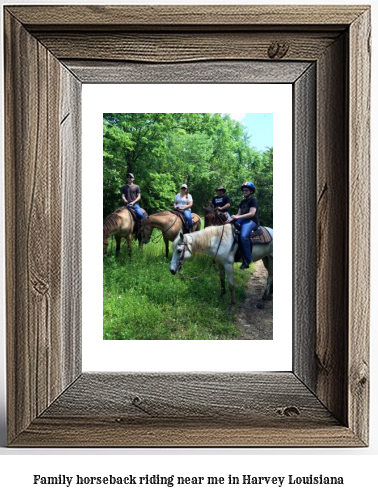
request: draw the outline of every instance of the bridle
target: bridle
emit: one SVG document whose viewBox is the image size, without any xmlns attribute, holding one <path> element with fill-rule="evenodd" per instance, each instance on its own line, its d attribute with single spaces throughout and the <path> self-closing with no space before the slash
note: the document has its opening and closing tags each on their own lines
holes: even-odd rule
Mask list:
<svg viewBox="0 0 378 500">
<path fill-rule="evenodd" d="M 180 245 L 184 247 L 184 249 L 180 256 L 178 263 L 178 271 L 181 269 L 185 258 L 185 252 L 188 251 L 191 255 L 192 253 L 192 251 L 189 246 L 184 240 Z M 193 243 L 193 238 L 192 241 Z"/>
<path fill-rule="evenodd" d="M 222 232 L 218 245 L 214 258 L 209 256 L 209 258 L 205 264 L 203 271 L 198 275 L 193 277 L 190 277 L 186 276 L 182 273 L 180 273 L 180 277 L 184 278 L 185 279 L 189 279 L 194 280 L 199 278 L 204 274 L 206 270 L 207 264 L 217 256 L 223 237 L 225 224 L 223 224 L 222 228 Z M 185 241 L 181 244 L 184 246 L 184 250 L 181 255 L 179 260 L 179 264 L 178 271 L 179 272 L 182 267 L 184 259 L 185 259 L 185 252 L 187 249 L 191 255 L 193 253 L 192 252 L 187 243 Z M 193 239 L 192 237 L 192 241 L 193 243 Z"/>
<path fill-rule="evenodd" d="M 150 238 L 153 243 L 157 243 L 162 239 L 164 234 L 170 230 L 172 228 L 179 218 L 175 213 L 176 218 L 172 224 L 166 229 L 159 234 L 156 239 L 152 239 L 150 235 Z M 149 216 L 142 221 L 141 228 L 141 230 L 143 226 L 142 224 L 146 225 L 144 224 L 149 221 L 148 220 Z M 152 232 L 154 228 L 151 228 L 151 235 L 152 233 Z"/>
</svg>

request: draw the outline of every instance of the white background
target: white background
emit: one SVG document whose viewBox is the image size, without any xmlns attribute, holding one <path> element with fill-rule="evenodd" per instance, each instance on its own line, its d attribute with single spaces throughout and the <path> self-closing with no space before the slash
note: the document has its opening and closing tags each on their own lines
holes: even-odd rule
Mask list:
<svg viewBox="0 0 378 500">
<path fill-rule="evenodd" d="M 337 495 L 344 499 L 373 498 L 377 491 L 376 478 L 378 445 L 377 376 L 377 342 L 376 335 L 378 322 L 377 299 L 377 264 L 372 260 L 371 329 L 371 434 L 370 447 L 366 449 L 184 449 L 110 449 L 88 450 L 83 449 L 55 450 L 9 450 L 4 447 L 4 395 L 2 399 L 0 419 L 1 438 L 0 459 L 0 490 L 5 498 L 27 495 L 31 498 L 49 499 L 53 496 L 57 499 L 80 499 L 85 493 L 95 499 L 111 494 L 113 499 L 124 499 L 133 494 L 137 498 L 191 498 L 209 498 L 212 492 L 222 498 L 229 498 L 232 492 L 229 487 L 183 488 L 178 496 L 177 488 L 157 487 L 131 492 L 127 489 L 111 490 L 99 487 L 82 490 L 51 486 L 37 487 L 32 485 L 32 474 L 57 475 L 61 474 L 76 475 L 136 474 L 216 475 L 221 476 L 245 474 L 262 475 L 312 474 L 345 475 L 346 486 L 307 486 L 286 488 L 268 487 L 238 488 L 237 493 L 239 499 L 261 498 L 261 496 L 296 499 L 333 498 Z M 372 143 L 372 196 L 372 229 L 371 256 L 377 255 L 377 198 L 375 194 L 378 187 L 376 170 L 377 158 L 377 141 Z M 374 29 L 377 23 L 377 15 L 374 7 L 372 13 L 373 30 L 372 117 L 372 137 L 378 137 L 376 91 L 377 87 L 376 68 L 377 39 Z M 322 4 L 366 4 L 360 1 L 323 1 Z M 4 254 L 2 245 L 0 276 L 4 282 Z M 187 3 L 224 4 L 233 3 L 207 0 Z M 4 319 L 2 325 L 1 355 L 4 360 Z M 67 1 L 62 4 L 87 3 L 96 4 L 105 3 L 93 1 Z M 5 393 L 4 372 L 0 372 L 0 388 Z M 258 1 L 259 4 L 284 4 L 289 2 L 277 0 L 273 2 Z M 313 0 L 309 2 L 291 0 L 290 4 L 314 4 Z M 252 2 L 238 0 L 239 5 Z M 129 3 L 124 0 L 120 3 L 113 0 L 112 4 Z M 26 3 L 12 0 L 11 4 Z M 4 300 L 0 306 L 4 313 Z M 2 218 L 1 222 L 2 235 L 4 223 Z M 133 4 L 141 3 L 135 0 Z"/>
<path fill-rule="evenodd" d="M 255 85 L 228 85 L 158 84 L 148 86 L 148 93 L 145 85 L 83 85 L 83 194 L 83 220 L 98 221 L 96 230 L 92 225 L 83 225 L 83 371 L 292 371 L 292 249 L 290 231 L 292 216 L 291 204 L 292 152 L 292 85 L 287 84 Z M 273 330 L 274 340 L 246 341 L 183 340 L 178 342 L 153 340 L 147 341 L 103 341 L 102 320 L 102 203 L 94 204 L 93 199 L 102 200 L 103 178 L 102 140 L 103 134 L 102 120 L 104 112 L 213 112 L 244 113 L 273 113 L 274 169 L 274 196 L 273 207 L 278 207 L 274 212 L 274 287 Z M 132 100 L 127 99 L 127 95 L 134 95 Z M 127 274 L 127 265 L 123 271 Z M 219 286 L 218 280 L 213 286 Z M 172 276 L 172 280 L 179 278 Z"/>
</svg>

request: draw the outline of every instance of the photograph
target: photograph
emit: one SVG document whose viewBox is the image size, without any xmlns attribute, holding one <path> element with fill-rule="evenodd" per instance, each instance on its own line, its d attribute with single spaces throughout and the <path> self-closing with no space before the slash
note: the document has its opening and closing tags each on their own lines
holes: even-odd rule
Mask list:
<svg viewBox="0 0 378 500">
<path fill-rule="evenodd" d="M 268 340 L 273 339 L 273 113 L 103 113 L 103 339 L 108 340 Z"/>
</svg>

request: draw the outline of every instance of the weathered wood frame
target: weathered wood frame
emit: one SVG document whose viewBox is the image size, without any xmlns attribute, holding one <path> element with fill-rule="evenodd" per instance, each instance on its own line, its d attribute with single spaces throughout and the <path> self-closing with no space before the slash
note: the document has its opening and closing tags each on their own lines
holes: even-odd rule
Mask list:
<svg viewBox="0 0 378 500">
<path fill-rule="evenodd" d="M 5 36 L 5 143 L 7 326 L 7 409 L 8 443 L 12 446 L 368 446 L 369 343 L 369 195 L 370 9 L 363 6 L 192 6 L 39 6 L 7 6 L 4 10 Z M 80 250 L 80 95 L 82 82 L 223 81 L 267 81 L 293 83 L 294 111 L 294 320 L 293 371 L 285 373 L 81 373 Z"/>
</svg>

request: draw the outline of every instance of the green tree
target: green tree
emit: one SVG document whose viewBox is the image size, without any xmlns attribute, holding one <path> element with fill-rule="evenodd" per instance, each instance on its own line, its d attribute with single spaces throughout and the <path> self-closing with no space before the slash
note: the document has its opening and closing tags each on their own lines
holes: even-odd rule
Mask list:
<svg viewBox="0 0 378 500">
<path fill-rule="evenodd" d="M 103 164 L 104 170 L 103 200 L 105 216 L 121 205 L 120 188 L 126 181 L 126 173 L 132 172 L 142 192 L 141 204 L 149 213 L 172 208 L 174 197 L 179 190 L 182 183 L 187 183 L 194 200 L 193 211 L 201 214 L 203 206 L 213 197 L 215 187 L 220 184 L 224 185 L 234 201 L 233 210 L 234 214 L 241 198 L 240 187 L 243 181 L 252 180 L 257 186 L 256 194 L 260 205 L 260 216 L 265 224 L 272 224 L 273 150 L 259 152 L 250 147 L 248 137 L 242 125 L 226 114 L 194 113 L 105 113 L 104 118 Z"/>
</svg>

